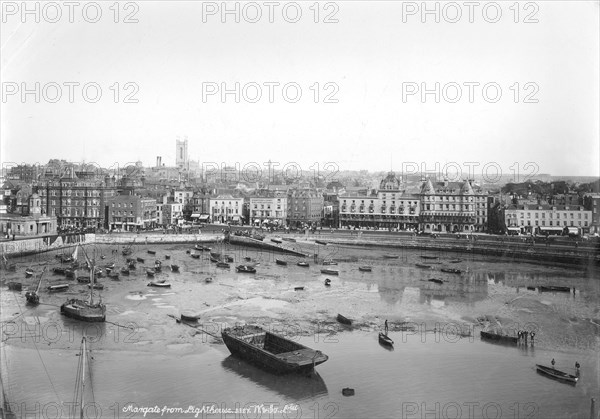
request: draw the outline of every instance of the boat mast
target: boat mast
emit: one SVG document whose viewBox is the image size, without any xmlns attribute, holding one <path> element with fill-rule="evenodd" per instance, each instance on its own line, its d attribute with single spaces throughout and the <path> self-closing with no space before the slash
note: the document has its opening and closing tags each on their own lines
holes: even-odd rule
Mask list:
<svg viewBox="0 0 600 419">
<path fill-rule="evenodd" d="M 92 305 L 93 303 L 93 295 L 94 283 L 95 259 L 93 259 L 91 265 L 91 269 L 90 280 L 91 278 L 90 285 L 90 291 L 89 304 Z"/>
<path fill-rule="evenodd" d="M 82 374 L 81 381 L 82 385 L 80 399 L 80 419 L 84 419 L 84 404 L 85 382 L 85 371 L 86 365 L 85 367 L 86 353 L 86 339 L 84 335 L 82 338 L 82 350 L 81 354 L 82 360 Z"/>
</svg>

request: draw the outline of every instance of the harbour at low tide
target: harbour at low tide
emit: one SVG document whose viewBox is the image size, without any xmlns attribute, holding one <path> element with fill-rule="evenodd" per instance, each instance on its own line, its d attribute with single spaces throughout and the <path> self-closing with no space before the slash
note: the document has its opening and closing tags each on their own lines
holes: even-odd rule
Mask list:
<svg viewBox="0 0 600 419">
<path fill-rule="evenodd" d="M 435 417 L 590 417 L 590 398 L 598 394 L 598 277 L 580 270 L 515 262 L 493 257 L 438 254 L 429 271 L 416 267 L 424 254 L 417 251 L 399 251 L 397 260 L 382 257 L 391 250 L 339 246 L 327 252 L 338 262 L 339 277 L 323 275 L 309 257 L 309 269 L 296 266 L 296 258 L 250 249 L 223 246 L 220 250 L 236 259 L 230 270 L 216 268 L 206 253 L 199 259 L 190 258 L 188 245 L 155 245 L 156 256 L 138 248 L 135 255 L 146 258 L 148 267 L 155 259 L 163 259 L 163 272 L 156 276 L 172 283 L 170 290 L 146 287 L 149 281 L 142 267 L 117 281 L 100 278 L 106 288 L 100 292 L 107 307 L 107 324 L 88 324 L 64 318 L 57 308 L 68 297 L 89 291 L 71 280 L 69 293 L 42 294 L 39 307 L 27 307 L 21 294 L 2 289 L 2 321 L 17 319 L 3 325 L 3 375 L 11 404 L 28 407 L 71 400 L 77 368 L 76 355 L 82 331 L 89 337 L 93 355 L 91 367 L 95 403 L 102 409 L 102 417 L 141 417 L 145 414 L 132 408 L 166 407 L 176 409 L 207 406 L 230 408 L 249 406 L 298 406 L 295 410 L 274 417 L 425 417 L 426 412 Z M 232 356 L 218 337 L 222 328 L 239 323 L 253 323 L 290 337 L 329 356 L 329 360 L 316 368 L 317 376 L 274 376 Z M 498 323 L 503 328 L 536 328 L 535 345 L 506 346 L 480 341 L 479 331 Z M 566 385 L 535 373 L 535 363 L 548 364 L 553 357 L 564 370 L 573 370 L 576 360 L 581 364 L 581 377 L 576 386 Z M 390 324 L 390 337 L 396 342 L 392 351 L 380 345 L 376 338 L 386 318 Z M 183 311 L 200 314 L 199 328 L 176 322 L 169 315 L 179 316 Z M 236 273 L 233 267 L 248 257 L 258 264 L 256 274 Z M 465 271 L 460 276 L 441 272 L 439 268 L 458 256 L 462 261 L 452 266 Z M 147 412 L 146 417 L 195 417 L 175 410 L 163 413 Z M 540 286 L 568 285 L 572 292 L 540 292 Z M 96 246 L 95 250 L 106 256 L 105 263 L 114 261 L 110 246 Z M 334 318 L 339 312 L 353 319 L 352 327 L 341 325 Z M 165 253 L 182 268 L 175 274 L 166 267 Z M 341 395 L 344 387 L 356 389 L 352 398 Z M 290 260 L 287 266 L 276 265 L 275 257 Z M 118 266 L 123 266 L 125 258 L 120 253 L 114 257 Z M 372 272 L 360 272 L 358 266 L 372 265 Z M 6 274 L 27 283 L 20 272 Z M 442 285 L 427 281 L 433 277 L 444 279 Z M 331 278 L 331 287 L 324 286 L 325 278 Z M 43 261 L 36 260 L 38 274 Z M 254 412 L 241 417 L 260 417 Z M 46 274 L 49 279 L 65 278 Z"/>
</svg>

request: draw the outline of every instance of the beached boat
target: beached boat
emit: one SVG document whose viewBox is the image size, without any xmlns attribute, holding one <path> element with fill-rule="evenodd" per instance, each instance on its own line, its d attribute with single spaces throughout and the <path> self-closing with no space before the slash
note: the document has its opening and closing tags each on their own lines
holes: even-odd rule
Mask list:
<svg viewBox="0 0 600 419">
<path fill-rule="evenodd" d="M 157 287 L 170 288 L 171 286 L 171 284 L 170 283 L 166 283 L 163 279 L 163 281 L 152 281 L 147 284 L 147 286 L 153 287 Z"/>
<path fill-rule="evenodd" d="M 237 273 L 238 272 L 245 273 L 256 273 L 256 269 L 254 267 L 247 265 L 238 265 L 236 268 Z"/>
<path fill-rule="evenodd" d="M 172 257 L 169 255 L 165 255 L 165 259 L 168 260 Z"/>
<path fill-rule="evenodd" d="M 459 263 L 463 261 L 460 259 L 452 259 L 448 261 L 450 262 L 448 263 Z"/>
<path fill-rule="evenodd" d="M 106 307 L 102 302 L 101 297 L 98 302 L 94 302 L 93 293 L 95 281 L 94 280 L 94 274 L 95 270 L 92 262 L 90 264 L 92 268 L 90 271 L 91 277 L 91 282 L 89 298 L 88 300 L 74 299 L 70 299 L 61 305 L 60 312 L 68 317 L 89 322 L 104 322 L 106 315 Z"/>
<path fill-rule="evenodd" d="M 328 269 L 321 269 L 321 273 L 325 274 L 334 275 L 339 275 L 339 271 L 338 270 Z"/>
<path fill-rule="evenodd" d="M 352 324 L 352 320 L 340 314 L 337 315 L 337 320 L 338 322 L 346 325 L 350 325 Z"/>
<path fill-rule="evenodd" d="M 130 263 L 129 261 L 128 268 L 131 270 L 135 270 L 136 268 L 136 263 L 133 261 L 131 261 Z"/>
<path fill-rule="evenodd" d="M 434 267 L 432 266 L 427 264 L 417 263 L 416 262 L 416 266 L 420 268 L 427 269 L 431 269 Z"/>
<path fill-rule="evenodd" d="M 223 258 L 224 261 L 227 262 L 232 263 L 234 262 L 234 258 L 233 257 L 228 255 L 224 255 Z"/>
<path fill-rule="evenodd" d="M 65 276 L 68 278 L 75 278 L 76 274 L 76 271 L 73 269 L 68 268 L 68 269 L 65 270 Z"/>
<path fill-rule="evenodd" d="M 322 264 L 325 265 L 337 265 L 339 264 L 335 261 L 331 260 L 324 260 Z"/>
<path fill-rule="evenodd" d="M 434 259 L 438 259 L 438 256 L 423 255 L 419 256 L 423 259 L 429 259 L 433 260 Z"/>
<path fill-rule="evenodd" d="M 386 334 L 380 332 L 378 336 L 378 339 L 380 343 L 384 345 L 393 346 L 394 343 L 392 339 L 387 336 Z"/>
<path fill-rule="evenodd" d="M 272 238 L 271 241 L 275 243 L 280 244 L 282 243 L 282 239 L 278 238 Z"/>
<path fill-rule="evenodd" d="M 33 269 L 29 268 L 28 267 L 25 271 L 26 277 L 31 277 L 34 273 Z"/>
<path fill-rule="evenodd" d="M 144 259 L 140 257 L 136 257 L 136 261 L 142 263 L 146 262 L 145 261 Z"/>
<path fill-rule="evenodd" d="M 342 394 L 345 396 L 354 396 L 355 394 L 355 390 L 351 388 L 343 388 L 342 390 Z"/>
<path fill-rule="evenodd" d="M 179 265 L 173 264 L 170 265 L 172 272 L 179 272 Z"/>
<path fill-rule="evenodd" d="M 245 259 L 243 260 L 248 261 L 252 261 L 251 257 L 247 257 L 249 256 L 243 258 Z"/>
<path fill-rule="evenodd" d="M 95 289 L 101 290 L 104 289 L 104 285 L 100 283 L 95 283 L 93 286 L 94 290 Z M 88 287 L 92 288 L 92 284 L 89 284 Z"/>
<path fill-rule="evenodd" d="M 217 252 L 210 252 L 210 256 L 214 258 L 220 259 L 221 258 L 221 254 Z"/>
<path fill-rule="evenodd" d="M 327 242 L 320 240 L 315 240 L 315 243 L 323 245 L 327 245 Z"/>
<path fill-rule="evenodd" d="M 156 251 L 152 250 L 147 250 L 147 253 L 153 255 L 157 254 L 156 253 Z"/>
<path fill-rule="evenodd" d="M 372 267 L 370 266 L 361 266 L 357 269 L 359 269 L 359 271 L 366 272 L 370 272 L 372 271 Z"/>
<path fill-rule="evenodd" d="M 279 374 L 294 373 L 306 373 L 312 371 L 314 367 L 328 360 L 328 356 L 320 352 L 283 337 L 267 331 L 258 326 L 247 325 L 224 329 L 221 335 L 225 344 L 232 354 L 268 370 Z"/>
<path fill-rule="evenodd" d="M 211 283 L 213 282 L 213 278 L 211 277 L 206 277 L 205 279 L 205 283 Z"/>
<path fill-rule="evenodd" d="M 181 321 L 193 322 L 197 322 L 200 317 L 200 315 L 198 314 L 188 314 L 182 313 L 180 317 Z"/>
<path fill-rule="evenodd" d="M 556 369 L 552 367 L 544 366 L 536 363 L 536 368 L 538 372 L 551 378 L 573 384 L 576 384 L 579 378 L 578 376 L 567 373 Z"/>
<path fill-rule="evenodd" d="M 224 268 L 228 269 L 230 268 L 230 264 L 226 262 L 217 262 L 216 265 L 216 267 L 220 268 Z"/>
<path fill-rule="evenodd" d="M 296 239 L 292 238 L 285 237 L 283 238 L 282 239 L 282 240 L 290 242 L 296 242 Z"/>
<path fill-rule="evenodd" d="M 146 272 L 147 276 L 151 277 L 155 277 L 154 276 L 156 272 L 152 269 L 146 269 Z"/>
<path fill-rule="evenodd" d="M 558 286 L 540 286 L 539 289 L 542 292 L 571 292 L 571 288 L 570 287 Z"/>
<path fill-rule="evenodd" d="M 25 293 L 25 296 L 27 303 L 32 304 L 34 305 L 39 304 L 39 293 L 41 285 L 43 274 L 45 271 L 45 267 L 44 270 L 40 276 L 36 287 L 34 290 L 30 290 Z"/>
<path fill-rule="evenodd" d="M 216 263 L 220 261 L 219 259 L 211 256 L 210 259 L 210 260 L 212 263 Z"/>
<path fill-rule="evenodd" d="M 383 258 L 390 259 L 396 259 L 400 256 L 399 255 L 391 254 L 385 254 L 384 253 Z"/>
<path fill-rule="evenodd" d="M 12 291 L 22 291 L 22 283 L 20 282 L 16 282 L 12 281 L 7 283 L 8 289 Z"/>
<path fill-rule="evenodd" d="M 122 269 L 121 267 L 120 273 L 124 275 L 129 275 L 130 273 L 129 269 L 125 267 L 123 267 Z"/>
<path fill-rule="evenodd" d="M 297 286 L 299 287 L 294 287 L 294 290 L 297 291 L 304 290 L 304 287 L 302 286 Z"/>
<path fill-rule="evenodd" d="M 309 267 L 309 263 L 307 262 L 301 262 L 303 261 L 299 262 L 298 261 L 297 266 L 304 267 Z"/>
<path fill-rule="evenodd" d="M 482 340 L 486 340 L 501 343 L 517 344 L 518 343 L 518 339 L 517 337 L 509 336 L 501 334 L 494 333 L 481 331 L 480 334 Z"/>
<path fill-rule="evenodd" d="M 119 272 L 112 271 L 106 276 L 112 280 L 119 280 Z"/>
<path fill-rule="evenodd" d="M 53 271 L 54 274 L 63 275 L 67 274 L 66 273 L 67 268 L 59 267 L 54 267 L 52 271 Z"/>
<path fill-rule="evenodd" d="M 198 253 L 190 253 L 191 257 L 197 259 L 201 258 L 200 257 L 200 254 Z"/>
<path fill-rule="evenodd" d="M 69 284 L 55 284 L 47 287 L 47 290 L 50 292 L 60 292 L 65 291 L 69 289 Z"/>
<path fill-rule="evenodd" d="M 442 268 L 440 269 L 442 272 L 456 274 L 460 274 L 463 272 L 459 269 L 449 268 Z"/>
<path fill-rule="evenodd" d="M 90 276 L 78 276 L 77 278 L 77 282 L 86 284 L 91 282 Z"/>
<path fill-rule="evenodd" d="M 432 278 L 428 279 L 429 282 L 433 282 L 439 284 L 443 284 L 444 281 L 440 279 L 436 278 Z"/>
<path fill-rule="evenodd" d="M 287 261 L 282 260 L 278 259 L 275 260 L 276 264 L 285 266 L 287 265 Z"/>
</svg>

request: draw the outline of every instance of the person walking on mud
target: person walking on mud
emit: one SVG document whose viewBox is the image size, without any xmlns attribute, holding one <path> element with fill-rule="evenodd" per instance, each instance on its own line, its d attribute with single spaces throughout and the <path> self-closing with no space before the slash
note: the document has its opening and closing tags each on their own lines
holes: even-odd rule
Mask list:
<svg viewBox="0 0 600 419">
<path fill-rule="evenodd" d="M 388 334 L 388 322 L 386 318 L 384 325 L 385 333 L 386 337 Z"/>
</svg>

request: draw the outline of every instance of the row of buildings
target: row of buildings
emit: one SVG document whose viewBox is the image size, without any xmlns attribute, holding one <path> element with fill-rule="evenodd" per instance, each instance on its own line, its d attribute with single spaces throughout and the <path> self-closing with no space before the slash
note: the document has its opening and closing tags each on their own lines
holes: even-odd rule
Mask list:
<svg viewBox="0 0 600 419">
<path fill-rule="evenodd" d="M 107 230 L 128 231 L 185 224 L 212 223 L 266 227 L 314 228 L 318 227 L 379 229 L 453 233 L 492 232 L 559 234 L 566 232 L 598 233 L 600 224 L 598 205 L 600 194 L 588 194 L 584 205 L 576 205 L 572 199 L 565 205 L 520 201 L 512 196 L 508 202 L 484 190 L 470 179 L 459 182 L 424 180 L 417 185 L 404 185 L 392 171 L 374 189 L 346 188 L 337 181 L 319 189 L 307 183 L 245 187 L 192 186 L 181 180 L 151 181 L 133 175 L 120 178 L 73 165 L 69 170 L 37 176 L 36 181 L 5 180 L 0 191 L 0 234 L 31 235 L 73 230 Z"/>
</svg>

